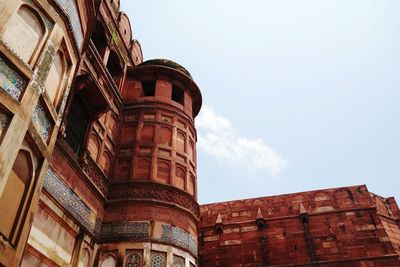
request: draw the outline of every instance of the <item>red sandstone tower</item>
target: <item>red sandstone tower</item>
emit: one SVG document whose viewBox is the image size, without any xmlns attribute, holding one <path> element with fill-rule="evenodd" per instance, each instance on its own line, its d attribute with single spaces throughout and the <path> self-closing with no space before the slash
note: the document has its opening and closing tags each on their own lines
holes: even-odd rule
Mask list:
<svg viewBox="0 0 400 267">
<path fill-rule="evenodd" d="M 178 64 L 168 60 L 149 60 L 133 68 L 128 68 L 122 91 L 123 111 L 120 115 L 120 130 L 119 151 L 116 161 L 102 228 L 102 239 L 107 243 L 101 248 L 108 252 L 114 248 L 119 250 L 128 247 L 146 262 L 152 262 L 152 267 L 155 260 L 173 262 L 175 266 L 191 266 L 197 262 L 197 227 L 199 220 L 199 207 L 197 201 L 196 172 L 196 131 L 194 125 L 194 118 L 199 112 L 202 100 L 200 91 L 187 70 Z M 136 254 L 132 253 L 132 263 Z"/>
</svg>

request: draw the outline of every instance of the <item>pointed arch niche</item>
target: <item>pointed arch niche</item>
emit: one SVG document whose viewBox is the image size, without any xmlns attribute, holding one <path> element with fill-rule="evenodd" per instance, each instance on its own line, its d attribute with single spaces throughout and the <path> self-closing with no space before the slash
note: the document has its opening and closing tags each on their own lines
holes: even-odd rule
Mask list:
<svg viewBox="0 0 400 267">
<path fill-rule="evenodd" d="M 54 60 L 50 68 L 49 73 L 45 82 L 45 86 L 47 94 L 54 107 L 58 106 L 62 97 L 64 91 L 66 78 L 65 77 L 68 72 L 70 63 L 67 56 L 65 52 L 66 50 L 63 45 L 54 56 Z"/>
<path fill-rule="evenodd" d="M 5 30 L 2 35 L 1 39 L 26 63 L 32 65 L 36 59 L 45 41 L 44 38 L 48 33 L 43 20 L 38 11 L 33 7 L 23 3 L 8 21 L 5 27 Z"/>
<path fill-rule="evenodd" d="M 38 164 L 38 160 L 31 149 L 26 145 L 22 145 L 21 149 L 19 150 L 13 166 L 8 178 L 4 189 L 0 196 L 0 216 L 1 220 L 0 229 L 0 233 L 12 244 L 16 244 L 25 219 L 28 208 L 28 200 L 32 192 L 33 185 L 35 181 L 35 171 Z"/>
<path fill-rule="evenodd" d="M 107 254 L 102 260 L 100 264 L 100 267 L 116 267 L 117 261 L 115 256 L 111 254 Z"/>
</svg>

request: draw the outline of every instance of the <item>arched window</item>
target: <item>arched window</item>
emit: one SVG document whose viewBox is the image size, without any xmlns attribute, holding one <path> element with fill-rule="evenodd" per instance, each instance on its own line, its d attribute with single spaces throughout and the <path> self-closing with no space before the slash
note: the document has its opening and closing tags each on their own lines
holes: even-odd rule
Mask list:
<svg viewBox="0 0 400 267">
<path fill-rule="evenodd" d="M 21 149 L 18 153 L 10 174 L 8 178 L 4 189 L 0 197 L 0 216 L 1 220 L 0 227 L 0 232 L 13 244 L 15 243 L 24 215 L 26 208 L 26 203 L 33 179 L 34 175 L 34 168 L 36 164 L 30 151 L 23 149 Z"/>
<path fill-rule="evenodd" d="M 105 256 L 101 262 L 100 267 L 116 267 L 116 258 L 112 255 L 107 255 L 106 258 Z"/>
<path fill-rule="evenodd" d="M 55 55 L 53 63 L 49 71 L 48 77 L 47 78 L 45 84 L 46 91 L 50 99 L 54 105 L 55 106 L 56 106 L 62 92 L 62 83 L 67 67 L 66 60 L 64 54 L 60 51 L 55 54 Z"/>
<path fill-rule="evenodd" d="M 39 50 L 41 45 L 43 44 L 43 38 L 46 32 L 45 26 L 39 14 L 30 7 L 26 5 L 22 5 L 15 14 L 12 15 L 5 28 L 5 30 L 2 36 L 2 40 L 8 45 L 21 57 L 24 62 L 29 63 L 33 60 L 35 52 Z"/>
<path fill-rule="evenodd" d="M 136 253 L 132 253 L 126 257 L 125 266 L 126 267 L 142 267 L 142 258 L 140 254 Z"/>
<path fill-rule="evenodd" d="M 151 267 L 165 267 L 166 265 L 166 259 L 164 254 L 160 253 L 156 253 L 151 256 Z"/>
<path fill-rule="evenodd" d="M 92 157 L 92 158 L 103 171 L 108 176 L 113 168 L 115 152 L 115 139 L 118 137 L 119 127 L 116 114 L 110 111 L 105 113 L 92 123 L 91 128 L 91 133 L 87 145 L 87 149 Z"/>
</svg>

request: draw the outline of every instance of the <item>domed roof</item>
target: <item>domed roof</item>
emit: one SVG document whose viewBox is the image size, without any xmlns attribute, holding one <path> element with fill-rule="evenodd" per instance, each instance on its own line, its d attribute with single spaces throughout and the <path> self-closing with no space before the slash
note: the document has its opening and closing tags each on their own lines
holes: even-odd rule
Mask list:
<svg viewBox="0 0 400 267">
<path fill-rule="evenodd" d="M 179 64 L 173 61 L 166 59 L 151 59 L 153 60 L 148 60 L 138 65 L 140 66 L 144 66 L 157 65 L 169 67 L 177 70 L 192 78 L 191 74 L 182 66 Z"/>
</svg>

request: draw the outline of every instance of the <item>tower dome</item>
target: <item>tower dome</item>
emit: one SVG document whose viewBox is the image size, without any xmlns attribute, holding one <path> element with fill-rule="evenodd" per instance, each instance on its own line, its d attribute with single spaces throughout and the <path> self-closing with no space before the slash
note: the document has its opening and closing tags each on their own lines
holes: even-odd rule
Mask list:
<svg viewBox="0 0 400 267">
<path fill-rule="evenodd" d="M 200 110 L 202 102 L 202 98 L 200 90 L 189 72 L 181 65 L 173 61 L 165 59 L 148 60 L 135 67 L 129 67 L 127 71 L 127 76 L 122 91 L 122 95 L 124 102 L 128 104 L 133 103 L 154 101 L 178 108 L 184 111 L 184 113 L 193 119 L 196 117 Z"/>
<path fill-rule="evenodd" d="M 192 78 L 191 74 L 181 65 L 171 60 L 167 59 L 150 59 L 152 60 L 148 60 L 140 64 L 140 66 L 145 66 L 156 65 L 168 67 L 175 69 L 182 72 L 191 78 Z"/>
</svg>

